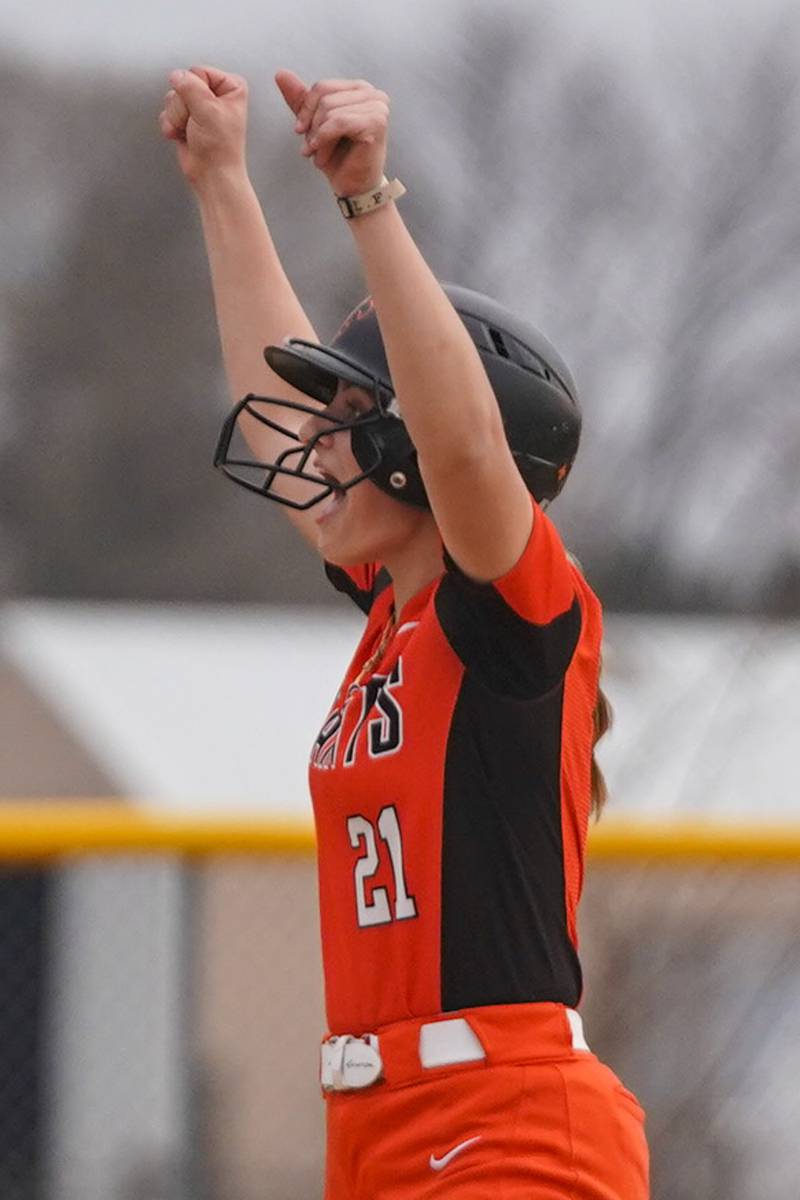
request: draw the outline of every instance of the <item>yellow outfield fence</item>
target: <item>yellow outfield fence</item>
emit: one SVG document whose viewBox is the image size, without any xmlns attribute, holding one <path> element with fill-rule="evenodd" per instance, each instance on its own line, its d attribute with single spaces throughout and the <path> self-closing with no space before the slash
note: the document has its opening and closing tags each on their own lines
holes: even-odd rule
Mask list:
<svg viewBox="0 0 800 1200">
<path fill-rule="evenodd" d="M 0 860 L 37 861 L 64 855 L 130 853 L 170 853 L 202 857 L 230 854 L 305 856 L 314 853 L 315 837 L 311 823 L 241 814 L 193 814 L 117 800 L 94 799 L 79 801 L 0 801 Z M 639 861 L 646 858 L 680 863 L 726 861 L 765 865 L 800 863 L 800 823 L 752 823 L 680 818 L 659 820 L 608 816 L 590 830 L 589 851 L 592 860 Z"/>
<path fill-rule="evenodd" d="M 308 820 L 279 820 L 250 813 L 176 811 L 157 804 L 102 798 L 0 800 L 0 1200 L 321 1200 L 324 1121 L 317 1076 L 319 1036 L 325 1029 L 313 828 Z M 796 947 L 800 900 L 800 824 L 690 819 L 637 820 L 611 812 L 590 829 L 588 877 L 578 919 L 585 990 L 580 1004 L 590 1045 L 644 1102 L 651 1150 L 654 1200 L 785 1200 L 798 1194 L 800 956 Z"/>
</svg>

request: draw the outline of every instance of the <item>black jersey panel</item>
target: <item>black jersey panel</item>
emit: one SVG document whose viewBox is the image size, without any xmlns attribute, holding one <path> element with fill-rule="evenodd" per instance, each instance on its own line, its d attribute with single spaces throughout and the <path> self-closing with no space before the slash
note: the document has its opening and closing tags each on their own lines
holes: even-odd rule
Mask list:
<svg viewBox="0 0 800 1200">
<path fill-rule="evenodd" d="M 577 596 L 568 610 L 545 625 L 528 622 L 511 608 L 500 593 L 489 584 L 481 584 L 470 580 L 454 566 L 445 573 L 436 593 L 435 602 L 437 617 L 451 647 L 468 670 L 477 674 L 489 689 L 502 696 L 526 699 L 542 697 L 563 681 L 582 629 L 580 605 Z"/>
<path fill-rule="evenodd" d="M 356 582 L 346 569 L 325 561 L 324 568 L 327 577 L 336 590 L 348 595 L 364 613 L 368 615 L 375 600 L 390 583 L 391 578 L 387 570 L 382 567 L 375 576 L 373 587 L 369 589 L 359 588 Z"/>
<path fill-rule="evenodd" d="M 441 965 L 443 1012 L 471 1006 L 553 1000 L 573 1007 L 579 1000 L 582 985 L 580 965 L 567 928 L 561 817 L 560 762 L 563 686 L 536 701 L 520 701 L 498 696 L 467 671 L 456 704 L 447 747 L 443 819 Z"/>
</svg>

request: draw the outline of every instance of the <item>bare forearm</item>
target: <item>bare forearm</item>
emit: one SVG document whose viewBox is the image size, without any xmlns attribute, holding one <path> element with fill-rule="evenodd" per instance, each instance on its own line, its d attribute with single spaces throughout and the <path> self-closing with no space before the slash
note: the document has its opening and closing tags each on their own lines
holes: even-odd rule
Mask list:
<svg viewBox="0 0 800 1200">
<path fill-rule="evenodd" d="M 486 580 L 501 577 L 519 558 L 529 538 L 532 519 L 530 499 L 509 450 L 497 401 L 471 336 L 420 253 L 393 203 L 352 220 L 351 226 L 377 312 L 393 382 L 404 421 L 419 455 L 419 463 L 431 507 L 444 543 L 459 566 L 472 578 Z"/>
<path fill-rule="evenodd" d="M 197 189 L 226 373 L 233 402 L 250 393 L 315 403 L 297 392 L 269 368 L 262 354 L 265 345 L 278 344 L 287 336 L 318 340 L 311 324 L 293 290 L 281 264 L 260 205 L 248 177 L 241 171 L 228 175 L 218 173 Z M 256 458 L 271 463 L 292 443 L 286 437 L 244 413 L 239 417 L 239 427 Z M 288 517 L 314 547 L 318 536 L 311 513 L 286 509 Z M 308 498 L 307 490 L 290 479 L 275 486 L 274 492 L 302 502 Z M 280 412 L 280 421 L 286 429 L 299 430 L 304 415 L 287 409 Z"/>
<path fill-rule="evenodd" d="M 517 561 L 530 535 L 533 516 L 530 498 L 506 439 L 498 404 L 473 340 L 420 253 L 392 202 L 353 219 L 350 225 L 376 309 L 398 404 L 416 449 L 430 507 L 445 545 L 461 568 L 476 579 L 497 579 Z M 294 72 L 282 70 L 275 79 L 295 119 L 295 131 L 303 140 L 301 151 L 325 175 L 335 196 L 360 196 L 375 188 L 385 169 L 389 107 L 389 96 L 362 80 L 323 80 L 309 87 Z"/>
<path fill-rule="evenodd" d="M 263 358 L 263 346 L 280 342 L 286 335 L 316 340 L 316 335 L 282 267 L 258 200 L 247 176 L 239 172 L 230 174 L 220 173 L 205 181 L 197 193 L 210 268 L 225 368 L 232 399 L 237 400 L 249 392 L 266 393 L 281 396 L 291 395 L 291 389 L 270 370 Z"/>
<path fill-rule="evenodd" d="M 432 449 L 441 463 L 446 454 L 458 458 L 472 454 L 490 438 L 502 438 L 502 426 L 493 393 L 472 340 L 417 247 L 393 203 L 350 222 L 368 286 L 376 306 L 394 385 L 412 439 L 423 455 Z"/>
</svg>

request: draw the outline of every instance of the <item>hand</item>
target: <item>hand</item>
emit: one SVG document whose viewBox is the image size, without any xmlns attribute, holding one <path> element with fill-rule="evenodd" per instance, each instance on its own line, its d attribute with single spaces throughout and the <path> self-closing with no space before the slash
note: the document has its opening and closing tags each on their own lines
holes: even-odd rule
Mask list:
<svg viewBox="0 0 800 1200">
<path fill-rule="evenodd" d="M 389 107 L 388 95 L 362 80 L 326 80 L 309 87 L 293 72 L 283 70 L 276 73 L 276 82 L 287 104 L 296 117 L 294 131 L 305 139 L 301 150 L 327 178 L 335 194 L 339 196 L 358 195 L 377 186 L 383 175 L 386 156 Z"/>
<path fill-rule="evenodd" d="M 199 184 L 210 172 L 232 168 L 246 172 L 245 143 L 247 112 L 247 83 L 239 76 L 206 66 L 192 67 L 190 71 L 175 71 L 170 75 L 171 90 L 166 93 L 163 109 L 159 115 L 159 124 L 163 137 L 176 142 L 177 156 L 183 174 L 192 185 Z"/>
</svg>

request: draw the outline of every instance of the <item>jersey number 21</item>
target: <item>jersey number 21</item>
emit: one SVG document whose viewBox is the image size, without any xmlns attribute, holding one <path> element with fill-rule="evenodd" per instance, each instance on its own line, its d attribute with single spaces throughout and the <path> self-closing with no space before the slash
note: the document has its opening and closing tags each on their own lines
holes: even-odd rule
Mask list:
<svg viewBox="0 0 800 1200">
<path fill-rule="evenodd" d="M 346 819 L 351 848 L 358 848 L 363 844 L 364 851 L 355 864 L 354 876 L 358 921 L 359 927 L 369 927 L 417 917 L 415 898 L 407 893 L 404 871 L 402 837 L 396 809 L 392 806 L 386 806 L 381 810 L 376 823 L 378 836 L 388 849 L 394 880 L 394 913 L 392 914 L 388 890 L 383 887 L 372 888 L 372 897 L 368 900 L 366 884 L 377 872 L 380 861 L 375 826 L 366 818 L 357 814 Z"/>
</svg>

